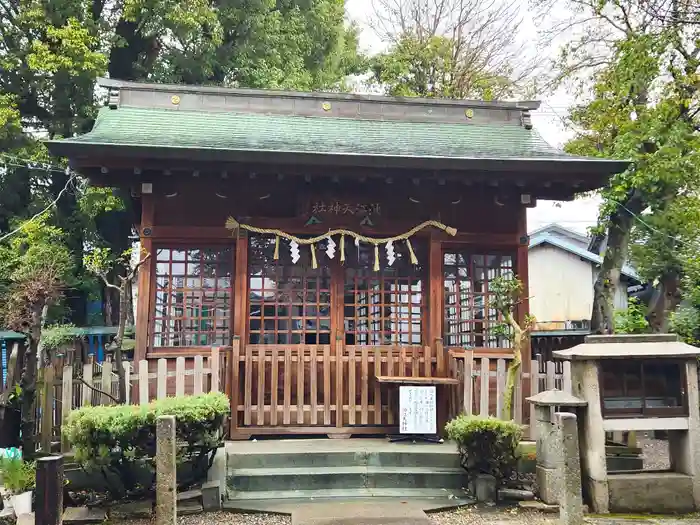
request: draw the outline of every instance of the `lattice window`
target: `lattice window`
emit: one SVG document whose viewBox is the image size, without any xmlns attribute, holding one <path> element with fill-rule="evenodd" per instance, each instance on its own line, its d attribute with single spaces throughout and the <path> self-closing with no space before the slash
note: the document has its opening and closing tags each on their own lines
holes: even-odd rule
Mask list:
<svg viewBox="0 0 700 525">
<path fill-rule="evenodd" d="M 155 347 L 174 347 L 228 345 L 231 340 L 230 324 L 231 320 L 233 251 L 231 247 L 196 247 L 179 248 L 163 247 L 156 250 L 156 281 L 153 343 Z"/>
<path fill-rule="evenodd" d="M 513 257 L 509 255 L 493 255 L 475 254 L 458 250 L 451 250 L 444 253 L 443 264 L 444 294 L 444 315 L 443 328 L 445 345 L 453 347 L 488 347 L 497 348 L 511 346 L 508 338 L 498 334 L 493 328 L 501 323 L 497 311 L 492 307 L 493 295 L 489 293 L 489 282 L 498 276 L 513 276 Z"/>
<path fill-rule="evenodd" d="M 413 240 L 412 245 L 419 261 L 419 265 L 412 266 L 406 244 L 401 242 L 395 244 L 396 260 L 392 266 L 387 265 L 384 248 L 380 248 L 381 263 L 379 272 L 374 272 L 374 246 L 361 244 L 358 248 L 350 241 L 346 240 L 346 253 L 344 295 L 344 325 L 347 344 L 370 345 L 395 344 L 420 345 L 422 341 L 424 294 L 424 288 L 426 251 L 420 242 Z"/>
<path fill-rule="evenodd" d="M 330 308 L 331 302 L 329 261 L 325 254 L 325 243 L 318 243 L 316 247 L 317 269 L 313 269 L 309 246 L 300 246 L 300 259 L 296 264 L 292 264 L 288 242 L 280 239 L 279 260 L 274 260 L 275 239 L 270 237 L 250 235 L 249 244 L 249 343 L 257 344 L 330 344 Z"/>
</svg>

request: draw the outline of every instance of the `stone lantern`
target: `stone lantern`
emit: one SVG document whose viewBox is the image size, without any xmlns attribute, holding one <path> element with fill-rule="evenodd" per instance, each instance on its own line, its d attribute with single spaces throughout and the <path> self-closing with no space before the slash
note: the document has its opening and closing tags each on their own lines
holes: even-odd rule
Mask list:
<svg viewBox="0 0 700 525">
<path fill-rule="evenodd" d="M 587 402 L 579 422 L 582 475 L 584 491 L 595 513 L 620 512 L 690 512 L 700 509 L 700 402 L 698 394 L 698 360 L 700 349 L 678 341 L 676 336 L 671 334 L 627 335 L 588 336 L 584 344 L 552 353 L 556 358 L 571 360 L 572 393 Z M 659 471 L 607 472 L 605 433 L 622 431 L 668 431 L 671 470 Z"/>
</svg>

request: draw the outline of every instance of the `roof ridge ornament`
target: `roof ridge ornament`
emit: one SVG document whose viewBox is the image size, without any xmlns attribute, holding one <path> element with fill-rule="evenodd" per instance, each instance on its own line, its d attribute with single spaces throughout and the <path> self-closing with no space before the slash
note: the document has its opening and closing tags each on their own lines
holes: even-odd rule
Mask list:
<svg viewBox="0 0 700 525">
<path fill-rule="evenodd" d="M 533 127 L 532 122 L 530 111 L 529 109 L 523 109 L 521 115 L 521 122 L 523 127 L 528 130 L 532 130 Z"/>
<path fill-rule="evenodd" d="M 110 87 L 108 94 L 108 107 L 111 109 L 118 109 L 120 102 L 120 89 L 117 87 Z"/>
</svg>

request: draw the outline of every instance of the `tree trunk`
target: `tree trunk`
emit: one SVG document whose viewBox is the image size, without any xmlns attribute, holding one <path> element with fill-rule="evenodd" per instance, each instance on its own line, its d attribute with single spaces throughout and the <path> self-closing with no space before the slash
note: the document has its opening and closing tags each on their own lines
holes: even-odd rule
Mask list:
<svg viewBox="0 0 700 525">
<path fill-rule="evenodd" d="M 122 277 L 122 282 L 119 294 L 119 321 L 117 334 L 113 342 L 115 358 L 115 363 L 117 368 L 118 382 L 118 397 L 119 403 L 126 403 L 126 381 L 122 359 L 122 347 L 128 314 L 128 297 L 125 289 L 131 286 L 131 281 Z"/>
<path fill-rule="evenodd" d="M 513 407 L 515 393 L 516 381 L 518 373 L 521 367 L 522 359 L 522 350 L 529 332 L 528 330 L 523 330 L 514 320 L 512 315 L 508 314 L 506 321 L 513 330 L 513 358 L 510 363 L 507 372 L 504 401 L 504 414 L 506 418 L 514 418 Z"/>
<path fill-rule="evenodd" d="M 603 261 L 594 285 L 594 293 L 591 320 L 591 334 L 612 334 L 614 330 L 614 301 L 616 290 L 619 284 L 622 266 L 626 263 L 628 255 L 630 235 L 635 218 L 643 209 L 643 202 L 638 191 L 634 190 L 624 204 L 624 208 L 619 206 L 609 219 L 607 234 L 607 243 L 603 257 Z"/>
<path fill-rule="evenodd" d="M 112 289 L 107 286 L 103 286 L 104 308 L 104 320 L 105 326 L 113 327 L 113 296 Z"/>
<path fill-rule="evenodd" d="M 32 460 L 36 452 L 35 437 L 36 433 L 35 422 L 35 409 L 37 369 L 38 350 L 41 338 L 41 329 L 43 304 L 34 304 L 31 310 L 31 327 L 27 339 L 27 346 L 24 358 L 24 365 L 20 385 L 22 393 L 21 414 L 22 447 L 24 459 Z"/>
<path fill-rule="evenodd" d="M 658 298 L 650 312 L 648 317 L 652 331 L 656 333 L 667 333 L 669 329 L 670 313 L 674 312 L 681 302 L 680 287 L 680 275 L 676 272 L 666 272 L 661 278 L 657 288 Z"/>
<path fill-rule="evenodd" d="M 135 326 L 134 310 L 133 297 L 133 282 L 129 282 L 126 287 L 125 291 L 127 296 L 127 318 L 126 325 L 133 327 Z"/>
</svg>

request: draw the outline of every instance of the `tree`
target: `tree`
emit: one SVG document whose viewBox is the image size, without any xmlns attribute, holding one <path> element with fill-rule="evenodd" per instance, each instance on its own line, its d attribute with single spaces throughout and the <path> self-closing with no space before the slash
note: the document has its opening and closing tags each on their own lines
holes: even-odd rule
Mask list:
<svg viewBox="0 0 700 525">
<path fill-rule="evenodd" d="M 523 301 L 523 283 L 518 279 L 511 276 L 498 276 L 489 283 L 489 290 L 494 296 L 493 306 L 504 321 L 496 328 L 499 333 L 509 339 L 512 345 L 513 357 L 508 366 L 504 399 L 504 413 L 510 418 L 513 414 L 513 406 L 516 382 L 522 362 L 522 351 L 528 346 L 530 334 L 535 323 L 535 319 L 530 314 L 526 314 L 521 324 L 516 319 L 516 311 L 521 305 Z"/>
<path fill-rule="evenodd" d="M 523 93 L 538 63 L 518 39 L 522 18 L 517 2 L 506 0 L 491 1 L 483 0 L 376 0 L 372 27 L 390 48 L 372 61 L 373 80 L 390 95 L 454 98 L 477 98 L 492 100 Z"/>
<path fill-rule="evenodd" d="M 37 137 L 67 137 L 90 130 L 98 105 L 94 89 L 96 77 L 106 74 L 115 79 L 162 82 L 212 84 L 227 86 L 313 90 L 343 90 L 346 75 L 360 71 L 364 66 L 357 49 L 357 27 L 345 24 L 343 0 L 318 0 L 313 2 L 271 1 L 240 3 L 205 0 L 127 0 L 123 2 L 83 0 L 0 0 L 0 125 L 11 119 L 13 124 L 0 127 L 0 154 L 10 150 L 23 162 L 8 169 L 1 182 L 0 205 L 0 232 L 6 231 L 9 221 L 28 217 L 35 201 L 49 191 L 55 199 L 67 184 L 68 175 L 58 171 L 26 168 L 26 159 L 43 163 L 50 161 Z M 51 222 L 66 233 L 66 243 L 73 254 L 76 282 L 93 284 L 82 268 L 84 245 L 96 245 L 120 254 L 130 246 L 129 236 L 138 217 L 129 195 L 118 195 L 121 205 L 116 207 L 111 199 L 94 199 L 97 192 L 84 197 L 74 185 L 63 194 Z M 69 291 L 73 323 L 83 324 L 86 290 L 81 286 Z"/>
<path fill-rule="evenodd" d="M 698 166 L 697 149 L 697 79 L 700 38 L 697 27 L 680 21 L 688 18 L 690 11 L 677 17 L 663 18 L 649 12 L 649 6 L 632 0 L 618 1 L 570 0 L 563 3 L 575 16 L 549 33 L 563 30 L 581 37 L 566 40 L 556 65 L 556 82 L 568 81 L 577 85 L 578 93 L 588 99 L 571 110 L 570 119 L 577 129 L 577 137 L 566 146 L 571 153 L 631 160 L 632 164 L 628 170 L 613 177 L 601 194 L 604 200 L 599 216 L 598 234 L 606 233 L 606 243 L 601 270 L 595 283 L 591 329 L 597 333 L 611 333 L 614 328 L 613 298 L 622 266 L 628 259 L 630 239 L 634 227 L 640 227 L 640 215 L 646 210 L 653 214 L 668 213 L 669 206 L 678 196 L 687 195 L 697 183 Z M 555 11 L 552 5 L 562 3 L 548 0 L 538 4 L 550 12 Z M 669 280 L 662 274 L 658 282 Z M 688 7 L 677 1 L 677 8 Z"/>
<path fill-rule="evenodd" d="M 36 395 L 37 369 L 38 360 L 44 365 L 46 359 L 39 354 L 43 322 L 46 316 L 46 308 L 58 301 L 70 280 L 73 270 L 72 255 L 65 243 L 66 235 L 59 229 L 48 224 L 45 218 L 40 217 L 32 221 L 23 223 L 19 232 L 6 243 L 0 246 L 0 280 L 4 302 L 2 315 L 5 326 L 24 334 L 28 341 L 22 360 L 24 364 L 20 381 L 21 395 L 21 418 L 22 444 L 25 457 L 31 458 L 35 451 L 34 403 Z"/>
<path fill-rule="evenodd" d="M 118 379 L 118 403 L 126 403 L 126 380 L 122 362 L 122 348 L 128 319 L 130 291 L 138 274 L 140 267 L 149 260 L 151 254 L 140 254 L 139 260 L 132 265 L 132 249 L 127 250 L 118 257 L 114 258 L 108 248 L 96 248 L 86 255 L 85 267 L 102 280 L 107 288 L 116 291 L 119 299 L 119 317 L 117 333 L 110 348 L 114 353 Z M 109 276 L 115 265 L 120 265 L 125 268 L 124 275 L 117 275 L 118 285 L 111 282 Z"/>
<path fill-rule="evenodd" d="M 692 256 L 688 253 L 687 246 L 694 246 L 700 237 L 700 200 L 697 195 L 680 194 L 644 216 L 632 229 L 631 238 L 630 256 L 643 280 L 655 284 L 655 292 L 648 306 L 647 316 L 652 330 L 656 332 L 668 332 L 670 325 L 670 314 L 678 309 L 683 296 L 683 277 L 692 264 Z"/>
</svg>

